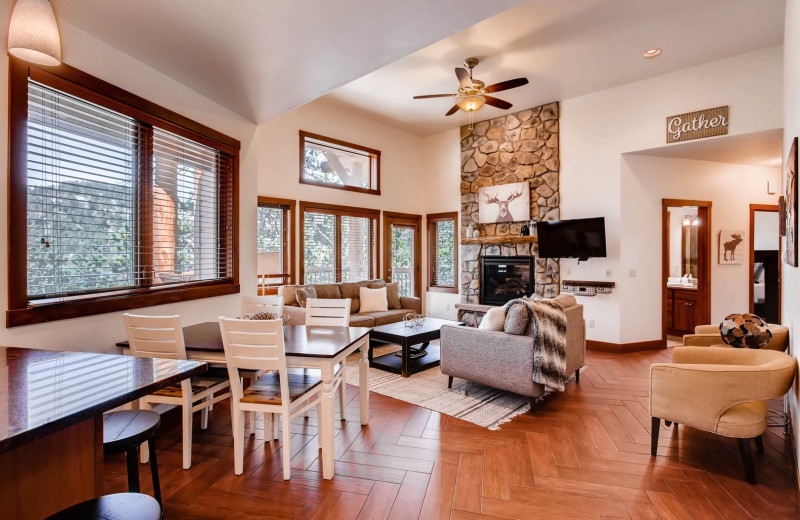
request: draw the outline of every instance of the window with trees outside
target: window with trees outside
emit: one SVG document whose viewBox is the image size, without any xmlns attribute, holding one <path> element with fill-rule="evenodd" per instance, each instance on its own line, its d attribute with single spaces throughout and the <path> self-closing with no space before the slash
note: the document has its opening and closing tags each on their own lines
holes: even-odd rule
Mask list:
<svg viewBox="0 0 800 520">
<path fill-rule="evenodd" d="M 65 65 L 46 70 L 12 59 L 10 79 L 10 190 L 18 195 L 9 201 L 9 326 L 33 323 L 237 292 L 235 193 L 239 142 Z"/>
<path fill-rule="evenodd" d="M 307 202 L 301 202 L 300 207 L 302 225 L 300 255 L 301 281 L 305 284 L 322 284 L 349 281 L 357 281 L 377 278 L 378 260 L 378 221 L 380 214 L 379 210 L 366 209 Z"/>
<path fill-rule="evenodd" d="M 450 212 L 426 215 L 428 231 L 428 262 L 429 270 L 428 291 L 434 291 L 457 293 L 458 254 L 457 235 L 457 212 Z"/>
<path fill-rule="evenodd" d="M 380 151 L 316 134 L 300 131 L 300 182 L 302 183 L 380 195 Z"/>
<path fill-rule="evenodd" d="M 294 208 L 296 203 L 294 200 L 269 197 L 259 197 L 257 216 L 257 269 L 260 294 L 272 294 L 277 292 L 276 287 L 293 282 L 294 252 L 293 244 L 294 230 Z"/>
</svg>

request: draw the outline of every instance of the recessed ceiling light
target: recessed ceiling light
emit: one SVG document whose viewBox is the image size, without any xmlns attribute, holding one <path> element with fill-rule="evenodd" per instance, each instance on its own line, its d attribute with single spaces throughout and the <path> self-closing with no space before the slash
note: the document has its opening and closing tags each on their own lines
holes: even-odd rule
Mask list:
<svg viewBox="0 0 800 520">
<path fill-rule="evenodd" d="M 661 49 L 657 48 L 653 48 L 644 52 L 643 56 L 646 58 L 652 58 L 657 56 L 661 53 Z"/>
</svg>

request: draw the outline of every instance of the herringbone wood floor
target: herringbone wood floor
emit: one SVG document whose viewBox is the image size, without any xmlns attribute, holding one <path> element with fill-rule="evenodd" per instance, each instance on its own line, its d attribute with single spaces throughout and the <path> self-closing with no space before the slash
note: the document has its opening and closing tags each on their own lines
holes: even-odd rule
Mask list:
<svg viewBox="0 0 800 520">
<path fill-rule="evenodd" d="M 292 481 L 282 481 L 280 442 L 264 443 L 261 432 L 247 440 L 244 475 L 234 476 L 228 405 L 215 407 L 208 430 L 202 432 L 195 417 L 193 468 L 182 471 L 179 415 L 169 412 L 158 438 L 160 468 L 167 519 L 434 519 L 471 520 L 504 518 L 521 519 L 748 519 L 752 518 L 793 519 L 798 515 L 791 447 L 777 428 L 765 434 L 765 453 L 755 453 L 758 486 L 745 483 L 735 442 L 683 427 L 662 430 L 658 458 L 649 456 L 648 376 L 650 363 L 669 359 L 667 350 L 623 355 L 587 352 L 587 368 L 578 384 L 571 384 L 566 393 L 551 395 L 534 416 L 519 416 L 496 432 L 377 394 L 371 394 L 371 421 L 364 429 L 358 423 L 358 391 L 350 386 L 347 423 L 337 423 L 335 479 L 321 480 L 314 418 L 297 420 L 293 426 Z M 126 491 L 125 463 L 122 457 L 108 457 L 105 468 L 106 492 Z M 140 466 L 144 492 L 150 492 L 148 466 Z"/>
</svg>

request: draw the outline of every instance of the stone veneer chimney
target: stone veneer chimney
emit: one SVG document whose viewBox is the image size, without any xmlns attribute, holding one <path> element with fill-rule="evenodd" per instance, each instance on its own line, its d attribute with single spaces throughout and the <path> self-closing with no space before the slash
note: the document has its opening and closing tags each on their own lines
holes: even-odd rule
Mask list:
<svg viewBox="0 0 800 520">
<path fill-rule="evenodd" d="M 482 187 L 527 181 L 530 187 L 531 221 L 559 219 L 559 104 L 555 102 L 474 124 L 473 128 L 461 127 L 461 238 L 465 237 L 467 226 L 472 222 L 480 228 L 482 237 L 518 236 L 524 222 L 489 224 L 478 224 L 478 189 Z M 536 244 L 519 243 L 515 244 L 461 244 L 460 259 L 462 303 L 479 303 L 479 257 L 483 255 L 512 256 L 537 254 Z M 559 292 L 560 274 L 558 260 L 536 258 L 536 293 L 542 296 L 556 296 Z"/>
</svg>

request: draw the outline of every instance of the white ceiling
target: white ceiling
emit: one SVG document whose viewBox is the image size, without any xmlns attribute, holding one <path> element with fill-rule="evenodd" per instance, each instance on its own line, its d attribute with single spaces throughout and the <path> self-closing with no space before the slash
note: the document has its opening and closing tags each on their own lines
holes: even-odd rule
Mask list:
<svg viewBox="0 0 800 520">
<path fill-rule="evenodd" d="M 475 56 L 481 59 L 473 75 L 488 84 L 526 75 L 531 84 L 496 95 L 514 104 L 512 111 L 577 96 L 757 49 L 779 44 L 783 41 L 785 0 L 532 0 L 488 19 L 343 86 L 325 97 L 327 101 L 417 135 L 428 135 L 466 124 L 468 115 L 461 111 L 450 117 L 443 116 L 454 103 L 452 98 L 413 100 L 413 95 L 455 92 L 458 84 L 453 71 L 466 57 Z M 498 116 L 505 111 L 486 106 L 474 115 L 476 121 Z M 642 52 L 654 46 L 664 50 L 658 58 L 643 59 Z"/>
<path fill-rule="evenodd" d="M 335 87 L 342 85 L 515 5 L 522 0 L 405 0 L 400 2 L 361 0 L 292 0 L 286 1 L 240 0 L 53 0 L 57 16 L 253 121 L 260 122 L 325 94 Z M 69 41 L 63 41 L 64 57 L 69 60 Z"/>
<path fill-rule="evenodd" d="M 731 136 L 725 136 L 669 145 L 662 147 L 633 152 L 638 155 L 643 155 L 717 162 L 723 163 L 775 167 L 782 167 L 782 149 L 783 129 L 777 129 L 762 132 Z"/>
</svg>

